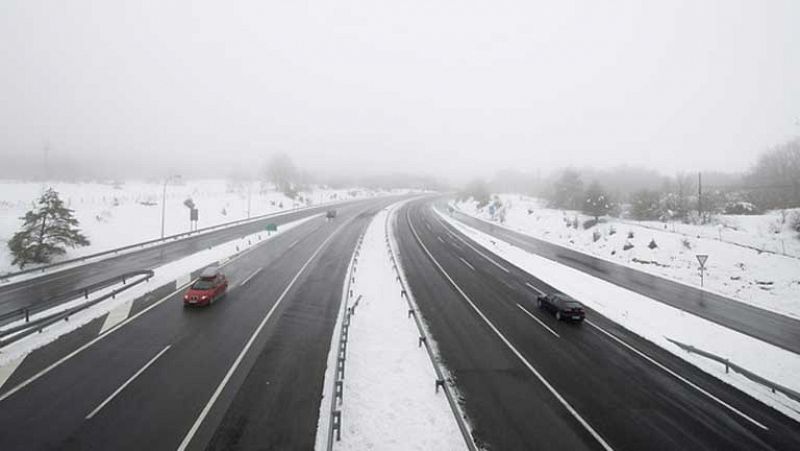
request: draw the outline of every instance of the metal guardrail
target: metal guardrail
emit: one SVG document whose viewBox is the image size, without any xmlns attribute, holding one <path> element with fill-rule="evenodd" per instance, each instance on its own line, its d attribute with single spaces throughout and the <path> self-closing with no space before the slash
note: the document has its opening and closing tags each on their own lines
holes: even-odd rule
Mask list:
<svg viewBox="0 0 800 451">
<path fill-rule="evenodd" d="M 408 316 L 413 316 L 419 333 L 419 346 L 424 345 L 433 367 L 436 375 L 435 390 L 438 394 L 439 387 L 443 389 L 457 424 L 467 447 L 471 451 L 476 451 L 477 447 L 472 437 L 465 419 L 459 407 L 452 387 L 445 378 L 443 370 L 429 339 L 429 335 L 421 319 L 410 291 L 402 275 L 401 264 L 392 245 L 389 229 L 393 215 L 391 211 L 387 216 L 385 227 L 385 241 L 393 269 L 396 275 L 396 280 L 401 286 L 401 297 L 405 298 L 409 307 Z"/>
<path fill-rule="evenodd" d="M 0 320 L 7 324 L 24 319 L 24 323 L 0 331 L 0 348 L 17 341 L 36 332 L 41 332 L 44 328 L 62 320 L 68 320 L 70 316 L 107 299 L 113 298 L 120 293 L 143 282 L 147 282 L 155 273 L 151 270 L 142 270 L 131 272 L 62 294 L 45 302 L 30 306 L 20 308 L 0 315 Z M 82 295 L 87 301 L 76 306 L 31 320 L 30 316 L 39 312 L 43 312 L 60 304 L 69 299 L 79 298 Z M 88 300 L 89 294 L 110 286 L 121 281 L 124 285 L 96 299 Z M 142 277 L 129 283 L 130 278 Z"/>
<path fill-rule="evenodd" d="M 702 350 L 691 345 L 685 344 L 669 338 L 666 339 L 684 350 L 718 362 L 724 365 L 727 373 L 732 370 L 755 382 L 765 386 L 770 389 L 773 393 L 780 392 L 797 402 L 800 402 L 800 393 L 776 383 L 768 380 L 732 362 L 728 359 L 723 358 L 709 352 Z"/>
<path fill-rule="evenodd" d="M 331 451 L 333 447 L 334 437 L 334 430 L 336 433 L 336 441 L 341 440 L 341 435 L 342 421 L 341 410 L 337 409 L 338 405 L 343 401 L 343 382 L 345 375 L 345 371 L 346 351 L 349 332 L 350 318 L 355 312 L 355 308 L 362 296 L 360 296 L 351 308 L 346 305 L 353 296 L 353 290 L 350 288 L 355 281 L 355 276 L 360 250 L 363 243 L 364 233 L 359 237 L 356 248 L 351 258 L 349 269 L 346 280 L 344 305 L 342 311 L 342 320 L 337 349 L 335 374 L 332 380 L 332 393 L 326 450 Z"/>
<path fill-rule="evenodd" d="M 185 232 L 151 240 L 140 242 L 125 246 L 95 253 L 62 261 L 15 272 L 0 274 L 0 278 L 6 279 L 26 274 L 38 272 L 44 272 L 49 269 L 108 255 L 115 254 L 133 249 L 140 248 L 161 242 L 166 243 L 166 242 L 204 233 L 212 230 L 225 228 L 250 222 L 255 222 L 275 216 L 292 213 L 303 210 L 318 208 L 324 208 L 331 205 L 356 201 L 354 200 L 344 200 L 310 206 L 296 209 L 279 211 L 249 218 L 241 219 L 206 227 L 193 231 Z"/>
</svg>

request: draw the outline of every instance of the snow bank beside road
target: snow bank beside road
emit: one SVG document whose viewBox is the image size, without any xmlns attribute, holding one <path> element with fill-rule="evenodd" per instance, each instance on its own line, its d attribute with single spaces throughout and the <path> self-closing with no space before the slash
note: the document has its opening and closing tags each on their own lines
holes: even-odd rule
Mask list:
<svg viewBox="0 0 800 451">
<path fill-rule="evenodd" d="M 384 225 L 389 212 L 385 209 L 376 215 L 366 232 L 357 267 L 356 280 L 352 287 L 355 299 L 361 298 L 350 321 L 342 409 L 342 440 L 334 445 L 334 450 L 453 450 L 466 448 L 443 391 L 435 392 L 436 374 L 424 348 L 418 346 L 419 333 L 413 319 L 409 318 L 407 302 L 400 296 L 400 287 L 396 281 L 384 239 Z"/>
<path fill-rule="evenodd" d="M 557 210 L 545 208 L 540 200 L 517 195 L 499 195 L 502 205 L 502 214 L 491 215 L 488 208 L 479 209 L 473 201 L 455 204 L 462 212 L 484 220 L 493 221 L 503 215 L 505 220 L 499 226 L 638 270 L 693 286 L 700 287 L 697 254 L 709 254 L 706 267 L 704 288 L 731 298 L 785 315 L 800 318 L 800 259 L 756 250 L 781 251 L 784 247 L 787 254 L 800 256 L 800 241 L 787 225 L 781 225 L 778 213 L 753 216 L 716 215 L 717 225 L 690 225 L 649 221 L 638 223 L 611 218 L 591 228 L 583 229 L 583 222 L 591 218 L 574 211 Z M 567 227 L 567 222 L 577 221 L 578 229 Z M 652 249 L 648 247 L 652 239 L 659 246 Z"/>
<path fill-rule="evenodd" d="M 593 277 L 587 274 L 531 253 L 465 225 L 437 211 L 441 218 L 489 250 L 546 283 L 580 301 L 595 311 L 716 377 L 734 386 L 795 419 L 800 421 L 800 404 L 779 393 L 774 394 L 764 387 L 733 372 L 726 374 L 724 366 L 699 356 L 685 352 L 667 339 L 673 339 L 725 358 L 771 381 L 800 392 L 800 356 L 661 303 L 639 294 Z"/>
</svg>

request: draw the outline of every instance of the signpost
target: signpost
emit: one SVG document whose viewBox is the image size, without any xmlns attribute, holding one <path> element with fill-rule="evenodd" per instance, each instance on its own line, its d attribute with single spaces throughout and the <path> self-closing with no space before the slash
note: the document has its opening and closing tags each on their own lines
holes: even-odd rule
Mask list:
<svg viewBox="0 0 800 451">
<path fill-rule="evenodd" d="M 708 255 L 702 254 L 697 254 L 696 256 L 700 266 L 701 287 L 705 286 L 704 285 L 704 274 L 705 264 L 708 258 Z"/>
</svg>

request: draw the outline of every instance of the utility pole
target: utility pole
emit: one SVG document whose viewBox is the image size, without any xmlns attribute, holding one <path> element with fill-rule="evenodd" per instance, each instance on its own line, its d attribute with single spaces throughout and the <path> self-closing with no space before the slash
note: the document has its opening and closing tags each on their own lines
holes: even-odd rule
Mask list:
<svg viewBox="0 0 800 451">
<path fill-rule="evenodd" d="M 166 192 L 167 186 L 169 182 L 180 178 L 180 175 L 171 175 L 164 179 L 162 198 L 162 207 L 161 230 L 161 237 L 163 240 L 165 233 L 165 221 L 166 199 Z"/>
<path fill-rule="evenodd" d="M 700 219 L 701 223 L 704 223 L 702 207 L 702 183 L 701 172 L 698 172 L 698 212 Z"/>
<path fill-rule="evenodd" d="M 248 195 L 247 214 L 247 215 L 248 220 L 251 216 L 251 193 L 252 181 L 248 181 Z"/>
</svg>

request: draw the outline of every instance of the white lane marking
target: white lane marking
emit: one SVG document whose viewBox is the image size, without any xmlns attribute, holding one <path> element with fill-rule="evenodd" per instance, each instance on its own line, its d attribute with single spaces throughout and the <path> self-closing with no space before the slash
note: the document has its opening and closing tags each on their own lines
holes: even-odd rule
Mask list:
<svg viewBox="0 0 800 451">
<path fill-rule="evenodd" d="M 289 245 L 288 249 L 290 249 L 296 245 L 299 241 L 299 239 L 294 241 Z"/>
<path fill-rule="evenodd" d="M 517 306 L 530 317 L 533 319 L 548 331 L 555 336 L 559 338 L 561 336 L 549 327 L 543 322 L 535 316 L 529 311 L 519 304 L 517 302 Z"/>
<path fill-rule="evenodd" d="M 262 271 L 263 268 L 259 268 L 256 270 L 243 281 L 238 285 L 240 286 L 244 286 L 248 282 L 255 276 Z"/>
<path fill-rule="evenodd" d="M 765 430 L 769 430 L 769 428 L 750 417 L 734 407 L 728 404 L 702 388 L 661 364 L 655 360 L 622 340 L 589 320 L 585 320 L 585 322 L 628 349 L 659 368 L 703 394 L 755 425 Z"/>
<path fill-rule="evenodd" d="M 110 311 L 107 315 L 99 334 L 102 334 L 120 322 L 126 319 L 130 312 L 131 308 L 133 304 L 133 300 L 129 300 L 116 308 Z"/>
<path fill-rule="evenodd" d="M 480 255 L 494 265 L 503 271 L 509 274 L 509 270 L 497 262 L 486 254 L 470 244 L 459 236 L 455 236 L 458 240 Z M 441 224 L 444 228 L 444 224 L 438 218 L 434 218 Z"/>
<path fill-rule="evenodd" d="M 475 268 L 469 263 L 465 260 L 463 258 L 459 257 L 460 260 L 467 266 L 474 271 L 475 271 Z"/>
<path fill-rule="evenodd" d="M 120 329 L 140 316 L 155 308 L 185 289 L 192 281 L 187 277 L 185 283 L 180 283 L 181 279 L 176 280 L 176 290 L 165 296 L 156 302 L 124 321 L 111 328 L 103 334 L 100 334 L 95 338 L 79 348 L 50 365 L 36 374 L 0 396 L 0 402 L 1 402 L 45 375 L 54 369 L 115 331 Z M 238 254 L 223 266 L 226 266 L 259 247 L 256 245 Z M 263 240 L 261 244 L 268 242 L 268 240 Z M 320 214 L 315 216 L 322 216 Z"/>
<path fill-rule="evenodd" d="M 26 354 L 8 362 L 0 368 L 0 389 L 5 383 L 11 376 L 19 366 L 28 354 Z"/>
<path fill-rule="evenodd" d="M 444 240 L 439 236 L 437 236 L 437 238 L 440 242 L 444 244 Z"/>
<path fill-rule="evenodd" d="M 523 363 L 550 392 L 566 409 L 595 439 L 605 450 L 610 451 L 614 450 L 610 446 L 578 413 L 561 395 L 530 363 L 477 307 L 461 288 L 454 281 L 433 256 L 421 240 L 413 225 L 407 211 L 407 219 L 413 233 L 417 241 L 436 266 L 478 315 L 491 329 L 501 340 Z"/>
<path fill-rule="evenodd" d="M 168 345 L 157 354 L 140 369 L 116 390 L 107 398 L 90 413 L 84 419 L 88 420 L 95 416 L 102 408 L 110 402 L 131 383 L 149 367 L 172 346 Z"/>
<path fill-rule="evenodd" d="M 272 315 L 305 270 L 326 245 L 347 223 L 343 223 L 327 238 L 323 242 L 311 256 L 303 265 L 283 291 L 251 336 L 216 389 L 179 446 L 177 451 L 184 451 L 188 446 L 194 436 L 232 376 Z"/>
<path fill-rule="evenodd" d="M 535 291 L 541 295 L 542 295 L 546 294 L 541 290 L 537 288 L 531 284 L 527 282 L 526 281 L 525 285 Z"/>
</svg>

